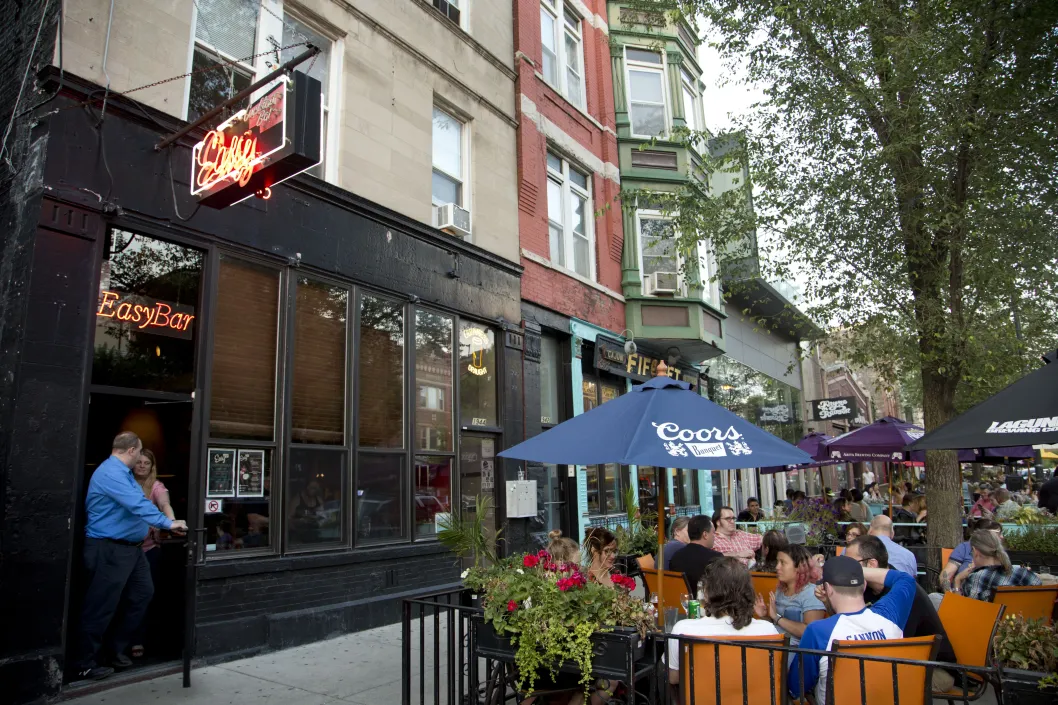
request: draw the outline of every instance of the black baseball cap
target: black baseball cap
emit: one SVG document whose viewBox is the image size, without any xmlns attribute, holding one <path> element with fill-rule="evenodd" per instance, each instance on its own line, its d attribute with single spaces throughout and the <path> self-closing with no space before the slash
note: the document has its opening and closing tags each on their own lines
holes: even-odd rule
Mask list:
<svg viewBox="0 0 1058 705">
<path fill-rule="evenodd" d="M 858 561 L 847 556 L 837 556 L 828 559 L 824 565 L 821 580 L 815 584 L 820 585 L 827 583 L 835 586 L 846 587 L 856 587 L 863 586 L 865 582 L 862 566 Z"/>
</svg>

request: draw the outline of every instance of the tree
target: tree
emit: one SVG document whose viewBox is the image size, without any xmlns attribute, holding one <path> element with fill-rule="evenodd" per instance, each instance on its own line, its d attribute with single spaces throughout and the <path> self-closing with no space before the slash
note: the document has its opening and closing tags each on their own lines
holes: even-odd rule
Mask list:
<svg viewBox="0 0 1058 705">
<path fill-rule="evenodd" d="M 869 333 L 848 337 L 862 361 L 884 361 L 895 377 L 912 372 L 920 381 L 926 428 L 938 427 L 965 405 L 1029 369 L 1034 349 L 1054 346 L 1058 304 L 1052 285 L 1058 270 L 1056 214 L 1058 161 L 1058 4 L 1047 0 L 941 0 L 862 2 L 835 0 L 685 0 L 678 7 L 711 27 L 723 56 L 746 61 L 748 80 L 765 87 L 765 96 L 740 126 L 737 147 L 710 161 L 710 169 L 751 174 L 726 194 L 709 193 L 708 185 L 692 183 L 678 193 L 660 197 L 676 216 L 682 251 L 689 252 L 703 235 L 713 239 L 727 280 L 746 252 L 738 244 L 760 238 L 765 276 L 790 277 L 798 268 L 811 267 L 806 287 L 807 312 L 834 327 Z M 930 451 L 927 456 L 930 544 L 951 546 L 960 536 L 960 472 L 954 451 Z"/>
</svg>

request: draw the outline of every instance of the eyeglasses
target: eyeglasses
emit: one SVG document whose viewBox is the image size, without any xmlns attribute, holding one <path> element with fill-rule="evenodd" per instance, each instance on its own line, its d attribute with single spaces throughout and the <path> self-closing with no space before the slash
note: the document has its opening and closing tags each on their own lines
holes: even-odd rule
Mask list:
<svg viewBox="0 0 1058 705">
<path fill-rule="evenodd" d="M 731 515 L 732 516 L 724 516 L 720 517 L 720 521 L 735 521 L 735 516 Z"/>
</svg>

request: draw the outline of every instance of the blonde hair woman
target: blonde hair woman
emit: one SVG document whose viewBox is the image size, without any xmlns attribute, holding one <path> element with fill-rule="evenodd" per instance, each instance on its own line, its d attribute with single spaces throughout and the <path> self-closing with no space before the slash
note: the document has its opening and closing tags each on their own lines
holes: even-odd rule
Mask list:
<svg viewBox="0 0 1058 705">
<path fill-rule="evenodd" d="M 157 479 L 157 467 L 155 455 L 149 449 L 143 449 L 133 471 L 134 476 L 147 498 L 164 514 L 171 519 L 175 519 L 175 514 L 171 506 L 168 492 L 163 483 Z M 161 552 L 159 540 L 160 531 L 152 527 L 144 538 L 142 547 L 151 572 L 152 583 L 157 584 L 159 563 Z M 144 654 L 144 639 L 148 619 L 145 618 L 135 633 L 130 653 L 135 658 L 141 658 Z"/>
<path fill-rule="evenodd" d="M 1002 544 L 1002 540 L 996 533 L 986 530 L 977 530 L 971 535 L 970 542 L 973 558 L 968 575 L 964 573 L 957 576 L 956 580 L 966 575 L 960 586 L 956 586 L 964 596 L 988 602 L 993 600 L 996 588 L 1002 586 L 1021 586 L 1040 585 L 1041 581 L 1035 573 L 1021 566 L 1012 566 L 1009 557 Z"/>
<path fill-rule="evenodd" d="M 573 540 L 567 537 L 563 537 L 561 530 L 553 530 L 548 533 L 549 543 L 546 549 L 551 556 L 553 561 L 558 564 L 568 563 L 580 566 L 581 557 L 580 554 L 580 546 Z"/>
</svg>

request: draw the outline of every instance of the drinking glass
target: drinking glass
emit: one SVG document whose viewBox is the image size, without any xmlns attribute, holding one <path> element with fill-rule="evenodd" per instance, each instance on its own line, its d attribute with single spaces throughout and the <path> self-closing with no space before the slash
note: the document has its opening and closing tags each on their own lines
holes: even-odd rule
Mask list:
<svg viewBox="0 0 1058 705">
<path fill-rule="evenodd" d="M 687 609 L 690 598 L 689 594 L 683 593 L 680 597 L 680 602 L 684 613 L 687 614 Z"/>
</svg>

